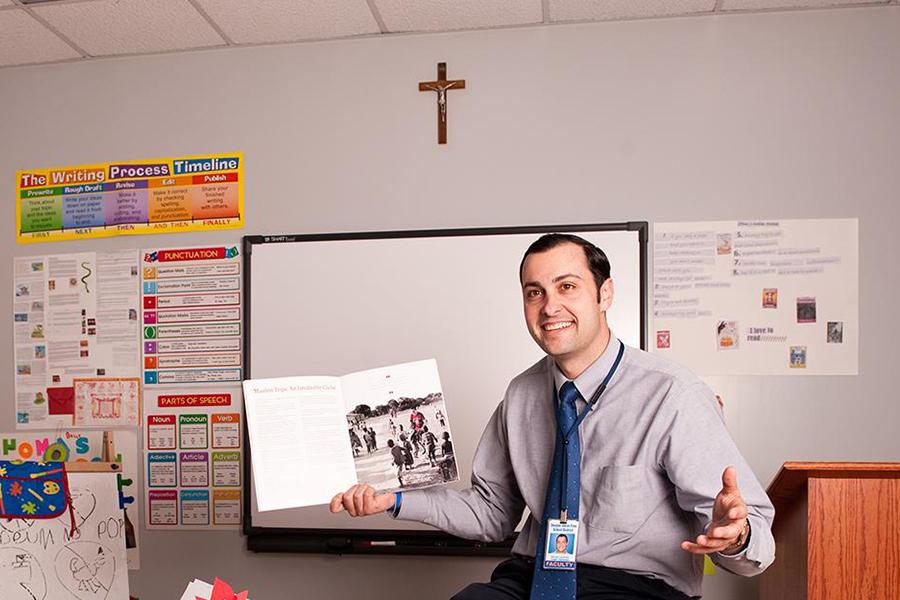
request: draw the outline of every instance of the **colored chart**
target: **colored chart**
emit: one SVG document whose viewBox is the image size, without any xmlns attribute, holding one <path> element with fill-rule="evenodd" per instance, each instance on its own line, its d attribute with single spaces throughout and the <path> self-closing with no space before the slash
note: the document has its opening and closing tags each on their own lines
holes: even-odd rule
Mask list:
<svg viewBox="0 0 900 600">
<path fill-rule="evenodd" d="M 143 365 L 145 385 L 174 385 L 237 382 L 242 381 L 241 304 L 241 255 L 236 245 L 192 248 L 148 249 L 143 252 L 142 268 L 143 286 Z"/>
<path fill-rule="evenodd" d="M 229 154 L 185 157 L 21 171 L 17 172 L 17 242 L 28 243 L 140 234 L 243 228 L 243 153 Z"/>
</svg>

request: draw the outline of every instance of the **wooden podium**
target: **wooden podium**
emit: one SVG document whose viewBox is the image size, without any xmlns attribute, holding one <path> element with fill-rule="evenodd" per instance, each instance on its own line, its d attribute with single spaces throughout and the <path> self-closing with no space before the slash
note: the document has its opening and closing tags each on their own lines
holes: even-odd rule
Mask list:
<svg viewBox="0 0 900 600">
<path fill-rule="evenodd" d="M 900 463 L 786 462 L 767 490 L 776 510 L 773 532 L 776 543 L 776 561 L 761 575 L 760 596 L 763 600 L 900 600 Z"/>
</svg>

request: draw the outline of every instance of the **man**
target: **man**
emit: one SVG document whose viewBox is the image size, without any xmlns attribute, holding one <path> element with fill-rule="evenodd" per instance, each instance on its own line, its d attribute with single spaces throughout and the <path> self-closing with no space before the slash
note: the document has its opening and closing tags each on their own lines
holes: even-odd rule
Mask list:
<svg viewBox="0 0 900 600">
<path fill-rule="evenodd" d="M 421 521 L 462 537 L 500 541 L 512 533 L 526 505 L 531 513 L 513 547 L 513 557 L 497 567 L 489 584 L 472 584 L 455 597 L 460 600 L 512 598 L 653 598 L 678 600 L 700 596 L 704 553 L 725 570 L 748 576 L 760 573 L 774 560 L 774 543 L 770 528 L 775 510 L 728 434 L 712 392 L 690 372 L 661 358 L 620 344 L 610 330 L 605 316 L 615 297 L 608 260 L 601 250 L 575 235 L 547 234 L 527 249 L 520 268 L 525 318 L 531 336 L 548 356 L 512 380 L 504 397 L 487 426 L 473 461 L 472 487 L 464 491 L 436 488 L 400 494 L 378 494 L 361 484 L 333 497 L 331 509 L 361 516 L 388 510 L 397 518 Z M 575 581 L 565 580 L 566 593 L 548 593 L 544 581 L 553 576 L 542 552 L 556 525 L 566 524 L 569 512 L 578 522 Z M 559 484 L 559 461 L 568 480 L 574 471 L 580 487 Z M 580 418 L 565 433 L 556 425 L 573 412 Z M 572 448 L 580 449 L 571 460 L 568 441 L 575 431 Z M 575 502 L 564 499 L 575 488 Z M 745 488 L 737 488 L 738 471 Z"/>
<path fill-rule="evenodd" d="M 568 544 L 568 537 L 564 534 L 559 534 L 555 541 L 556 553 L 566 553 Z"/>
</svg>

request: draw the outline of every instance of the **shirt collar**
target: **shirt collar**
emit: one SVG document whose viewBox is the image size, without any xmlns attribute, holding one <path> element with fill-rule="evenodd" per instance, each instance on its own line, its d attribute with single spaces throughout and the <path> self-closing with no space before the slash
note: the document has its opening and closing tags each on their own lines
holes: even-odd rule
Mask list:
<svg viewBox="0 0 900 600">
<path fill-rule="evenodd" d="M 614 363 L 619 351 L 619 341 L 610 329 L 609 340 L 606 349 L 591 365 L 573 381 L 583 400 L 587 402 L 606 376 Z M 552 371 L 555 388 L 557 392 L 568 379 L 553 361 Z"/>
</svg>

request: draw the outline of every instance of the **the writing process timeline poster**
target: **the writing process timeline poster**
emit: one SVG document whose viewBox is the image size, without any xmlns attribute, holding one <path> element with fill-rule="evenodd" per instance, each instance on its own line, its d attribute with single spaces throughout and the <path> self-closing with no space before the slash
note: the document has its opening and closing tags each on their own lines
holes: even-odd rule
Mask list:
<svg viewBox="0 0 900 600">
<path fill-rule="evenodd" d="M 244 223 L 243 192 L 243 153 L 234 153 L 132 161 L 17 171 L 16 188 L 17 243 L 29 243 L 154 233 L 171 233 L 241 228 Z"/>
</svg>

